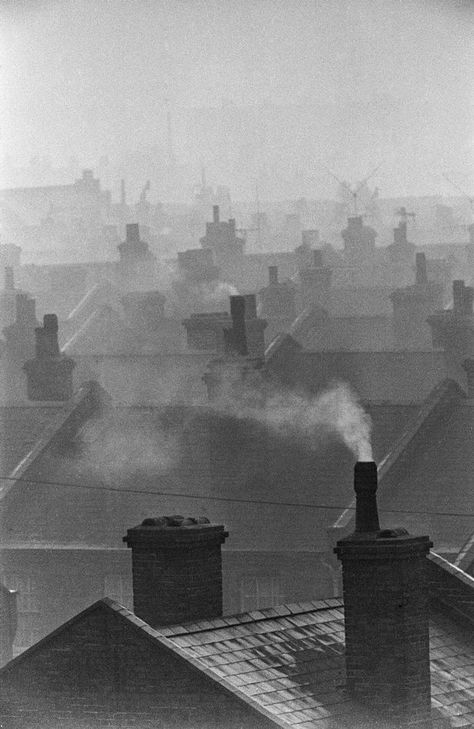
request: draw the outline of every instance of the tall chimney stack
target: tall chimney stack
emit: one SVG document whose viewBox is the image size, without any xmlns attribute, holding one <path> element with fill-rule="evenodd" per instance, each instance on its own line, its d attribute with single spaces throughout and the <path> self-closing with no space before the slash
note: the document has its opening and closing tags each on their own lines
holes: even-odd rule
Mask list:
<svg viewBox="0 0 474 729">
<path fill-rule="evenodd" d="M 416 253 L 416 285 L 424 285 L 428 283 L 427 269 L 426 256 L 424 252 Z"/>
<path fill-rule="evenodd" d="M 43 318 L 43 327 L 35 327 L 35 359 L 28 360 L 23 366 L 27 376 L 27 388 L 28 398 L 33 401 L 64 401 L 70 399 L 73 393 L 73 383 L 72 374 L 75 364 L 73 360 L 60 352 L 58 341 L 58 322 L 56 314 L 46 314 Z"/>
<path fill-rule="evenodd" d="M 219 205 L 213 205 L 213 222 L 216 224 L 220 222 L 220 212 Z"/>
<path fill-rule="evenodd" d="M 230 348 L 237 354 L 244 356 L 248 354 L 246 334 L 245 317 L 246 319 L 246 306 L 244 296 L 235 295 L 230 297 L 230 312 L 232 320 L 232 328 L 229 332 L 228 337 Z"/>
<path fill-rule="evenodd" d="M 221 547 L 228 535 L 223 526 L 211 524 L 206 517 L 186 518 L 179 516 L 147 518 L 139 526 L 129 529 L 123 540 L 132 551 L 132 563 L 134 606 L 135 614 L 154 628 L 166 625 L 214 618 L 222 615 L 222 570 Z"/>
<path fill-rule="evenodd" d="M 374 462 L 360 462 L 355 465 L 354 482 L 356 497 L 356 524 L 354 533 L 338 542 L 335 551 L 342 564 L 345 623 L 346 667 L 347 690 L 352 697 L 367 706 L 391 726 L 421 729 L 431 729 L 431 699 L 428 621 L 428 589 L 426 567 L 426 557 L 432 544 L 427 536 L 413 537 L 401 528 L 380 530 L 376 504 L 377 470 Z"/>
</svg>

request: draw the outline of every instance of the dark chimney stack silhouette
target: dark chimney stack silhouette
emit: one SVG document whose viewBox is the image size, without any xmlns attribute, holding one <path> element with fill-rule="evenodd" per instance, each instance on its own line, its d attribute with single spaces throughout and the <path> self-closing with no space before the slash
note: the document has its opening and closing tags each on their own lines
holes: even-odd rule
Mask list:
<svg viewBox="0 0 474 729">
<path fill-rule="evenodd" d="M 23 367 L 27 376 L 27 390 L 28 398 L 33 401 L 62 401 L 69 400 L 73 393 L 73 383 L 72 374 L 75 364 L 73 360 L 60 352 L 58 340 L 58 320 L 56 314 L 46 314 L 43 319 L 43 327 L 35 327 L 35 357 L 25 363 Z"/>
<path fill-rule="evenodd" d="M 211 524 L 206 517 L 165 516 L 145 519 L 140 526 L 129 529 L 123 540 L 132 551 L 132 562 L 134 609 L 136 615 L 153 627 L 218 617 L 222 615 L 222 568 L 221 547 L 228 535 L 223 525 Z"/>
<path fill-rule="evenodd" d="M 338 542 L 335 551 L 342 563 L 345 624 L 347 690 L 353 698 L 365 705 L 394 727 L 431 728 L 431 700 L 428 620 L 427 555 L 432 544 L 427 536 L 411 536 L 405 529 L 380 529 L 376 502 L 377 480 L 377 468 L 374 462 L 358 462 L 354 471 L 354 485 L 356 496 L 356 520 L 354 533 Z"/>
</svg>

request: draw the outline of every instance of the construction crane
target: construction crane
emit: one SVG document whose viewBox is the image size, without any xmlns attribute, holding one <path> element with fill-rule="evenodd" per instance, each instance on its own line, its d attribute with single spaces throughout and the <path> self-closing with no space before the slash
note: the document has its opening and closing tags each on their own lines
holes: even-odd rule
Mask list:
<svg viewBox="0 0 474 729">
<path fill-rule="evenodd" d="M 361 189 L 375 173 L 379 170 L 383 163 L 380 163 L 355 187 L 340 179 L 339 177 L 326 167 L 325 168 L 328 173 L 341 185 L 349 192 L 352 198 L 354 209 L 354 215 L 357 215 L 357 206 L 358 194 Z"/>
</svg>

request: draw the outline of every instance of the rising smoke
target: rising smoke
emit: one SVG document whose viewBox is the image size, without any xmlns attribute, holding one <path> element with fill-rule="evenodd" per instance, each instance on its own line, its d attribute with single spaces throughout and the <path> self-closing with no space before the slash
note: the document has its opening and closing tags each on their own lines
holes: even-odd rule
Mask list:
<svg viewBox="0 0 474 729">
<path fill-rule="evenodd" d="M 346 382 L 334 382 L 325 390 L 314 398 L 293 392 L 279 392 L 269 396 L 261 407 L 261 393 L 246 393 L 245 404 L 239 399 L 232 397 L 230 388 L 226 388 L 225 393 L 215 404 L 215 409 L 240 418 L 249 418 L 265 424 L 280 434 L 303 439 L 314 448 L 330 436 L 335 436 L 341 439 L 359 461 L 373 461 L 371 442 L 372 421 L 361 405 L 358 396 Z"/>
</svg>

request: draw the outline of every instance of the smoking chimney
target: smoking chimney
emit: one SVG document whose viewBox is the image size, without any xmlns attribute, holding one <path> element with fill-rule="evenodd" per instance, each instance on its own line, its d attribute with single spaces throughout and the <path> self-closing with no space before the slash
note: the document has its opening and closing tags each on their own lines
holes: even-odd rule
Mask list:
<svg viewBox="0 0 474 729">
<path fill-rule="evenodd" d="M 427 536 L 411 537 L 403 528 L 380 530 L 376 504 L 377 470 L 374 462 L 360 462 L 355 465 L 354 482 L 356 497 L 356 524 L 354 533 L 338 542 L 335 551 L 342 563 L 345 624 L 347 690 L 352 696 L 372 709 L 381 719 L 393 722 L 393 726 L 426 729 L 431 728 L 431 702 L 428 621 L 428 590 L 426 570 L 426 556 L 432 546 Z"/>
<path fill-rule="evenodd" d="M 35 358 L 26 362 L 23 367 L 27 375 L 27 391 L 29 399 L 35 401 L 62 401 L 71 399 L 73 392 L 72 372 L 76 363 L 70 358 L 60 353 L 58 341 L 58 322 L 56 314 L 46 314 L 43 319 L 43 327 L 35 327 Z"/>
<path fill-rule="evenodd" d="M 278 283 L 278 267 L 276 266 L 269 266 L 268 270 L 269 274 L 269 285 L 277 285 Z"/>
<path fill-rule="evenodd" d="M 228 535 L 223 526 L 211 524 L 206 517 L 186 518 L 179 516 L 147 518 L 142 524 L 129 530 L 123 540 L 132 551 L 132 561 L 134 608 L 135 614 L 153 627 L 176 623 L 214 618 L 222 615 L 222 570 L 221 547 Z"/>
<path fill-rule="evenodd" d="M 216 224 L 220 222 L 220 214 L 219 205 L 213 205 L 213 222 Z"/>
</svg>

